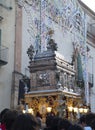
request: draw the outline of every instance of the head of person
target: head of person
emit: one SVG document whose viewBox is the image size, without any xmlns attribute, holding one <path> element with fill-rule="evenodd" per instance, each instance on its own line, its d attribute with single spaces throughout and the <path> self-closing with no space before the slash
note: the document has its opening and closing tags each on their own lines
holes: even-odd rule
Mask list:
<svg viewBox="0 0 95 130">
<path fill-rule="evenodd" d="M 67 130 L 70 126 L 71 128 L 72 124 L 69 120 L 65 119 L 61 119 L 58 124 L 58 130 Z"/>
<path fill-rule="evenodd" d="M 19 113 L 17 112 L 19 111 L 13 110 L 8 110 L 5 114 L 3 119 L 3 123 L 4 123 L 7 130 L 11 130 L 11 128 L 15 120 Z"/>
<path fill-rule="evenodd" d="M 58 126 L 59 122 L 61 119 L 60 117 L 55 116 L 52 120 L 51 125 L 51 129 L 54 130 L 58 130 Z"/>
<path fill-rule="evenodd" d="M 9 109 L 10 108 L 4 108 L 0 113 L 0 122 L 3 123 L 3 120 L 4 116 Z"/>
<path fill-rule="evenodd" d="M 95 119 L 93 119 L 91 123 L 91 126 L 92 130 L 95 130 Z"/>
<path fill-rule="evenodd" d="M 50 115 L 49 114 L 46 118 L 46 127 L 51 127 L 52 121 L 54 117 Z"/>
<path fill-rule="evenodd" d="M 83 127 L 87 126 L 86 125 L 86 115 L 82 115 L 79 120 L 79 124 Z"/>
<path fill-rule="evenodd" d="M 32 115 L 28 113 L 23 113 L 19 115 L 18 116 L 15 121 L 11 130 L 38 130 L 39 128 L 38 123 L 35 117 Z"/>
<path fill-rule="evenodd" d="M 91 113 L 87 113 L 86 116 L 86 124 L 87 126 L 91 126 L 91 122 L 95 119 L 95 113 L 89 112 Z"/>
<path fill-rule="evenodd" d="M 70 126 L 68 130 L 84 130 L 84 128 L 77 124 L 73 124 L 75 125 Z"/>
<path fill-rule="evenodd" d="M 42 118 L 42 116 L 39 111 L 38 113 L 37 111 L 36 116 L 37 117 Z"/>
</svg>

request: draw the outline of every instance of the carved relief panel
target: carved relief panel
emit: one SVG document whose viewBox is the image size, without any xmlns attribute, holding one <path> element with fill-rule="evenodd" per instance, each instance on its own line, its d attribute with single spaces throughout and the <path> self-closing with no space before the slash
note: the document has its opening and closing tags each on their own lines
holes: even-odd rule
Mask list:
<svg viewBox="0 0 95 130">
<path fill-rule="evenodd" d="M 51 70 L 44 70 L 42 71 L 38 71 L 34 73 L 31 74 L 31 90 L 37 90 L 48 89 L 52 89 L 56 88 L 56 81 L 55 72 Z"/>
<path fill-rule="evenodd" d="M 41 72 L 36 73 L 37 83 L 38 86 L 46 86 L 50 85 L 50 83 L 49 76 L 50 78 L 50 73 L 45 71 L 41 71 Z"/>
</svg>

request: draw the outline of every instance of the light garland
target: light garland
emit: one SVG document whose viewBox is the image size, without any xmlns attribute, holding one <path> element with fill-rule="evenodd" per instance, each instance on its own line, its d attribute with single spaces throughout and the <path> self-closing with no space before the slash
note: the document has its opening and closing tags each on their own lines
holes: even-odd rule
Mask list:
<svg viewBox="0 0 95 130">
<path fill-rule="evenodd" d="M 86 113 L 90 110 L 88 108 L 80 107 L 81 108 L 69 106 L 68 109 L 69 112 L 72 112 L 79 113 L 77 112 L 82 113 Z"/>
</svg>

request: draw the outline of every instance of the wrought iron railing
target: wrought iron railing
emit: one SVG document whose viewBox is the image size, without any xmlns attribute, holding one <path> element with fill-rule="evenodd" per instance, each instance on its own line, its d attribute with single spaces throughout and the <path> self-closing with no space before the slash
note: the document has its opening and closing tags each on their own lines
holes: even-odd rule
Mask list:
<svg viewBox="0 0 95 130">
<path fill-rule="evenodd" d="M 89 73 L 88 74 L 88 82 L 90 87 L 93 87 L 93 74 Z"/>
</svg>

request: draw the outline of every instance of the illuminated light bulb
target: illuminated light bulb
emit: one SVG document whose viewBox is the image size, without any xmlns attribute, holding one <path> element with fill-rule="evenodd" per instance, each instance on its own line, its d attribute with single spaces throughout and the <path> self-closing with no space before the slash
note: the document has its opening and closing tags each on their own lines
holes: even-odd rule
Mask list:
<svg viewBox="0 0 95 130">
<path fill-rule="evenodd" d="M 72 109 L 74 109 L 74 112 L 78 113 L 78 108 L 76 107 Z"/>
<path fill-rule="evenodd" d="M 79 112 L 82 113 L 83 113 L 84 108 L 83 110 L 83 108 L 79 108 Z"/>
<path fill-rule="evenodd" d="M 73 111 L 73 107 L 71 106 L 69 107 L 68 108 L 69 112 L 72 112 Z"/>
<path fill-rule="evenodd" d="M 24 113 L 26 113 L 26 111 L 24 110 L 21 111 Z"/>
<path fill-rule="evenodd" d="M 89 111 L 87 110 L 89 109 L 85 108 L 83 109 L 84 113 L 87 113 Z"/>
<path fill-rule="evenodd" d="M 47 107 L 47 112 L 51 112 L 52 108 L 51 107 Z"/>
<path fill-rule="evenodd" d="M 30 108 L 28 109 L 28 113 L 29 113 L 33 114 L 33 110 L 34 109 Z"/>
</svg>

